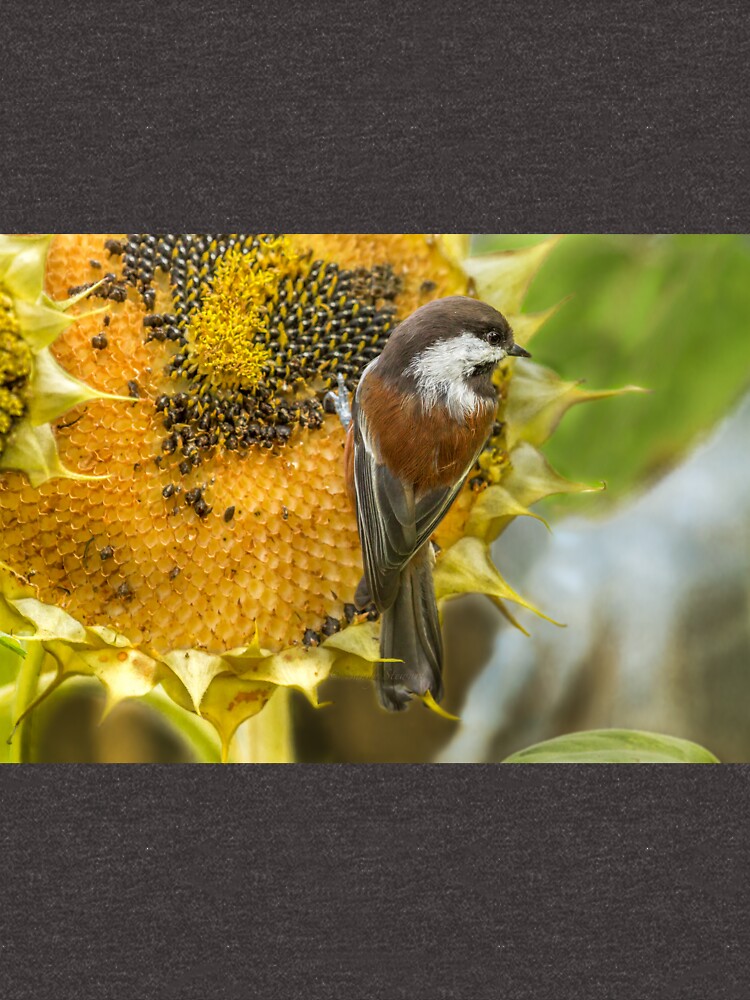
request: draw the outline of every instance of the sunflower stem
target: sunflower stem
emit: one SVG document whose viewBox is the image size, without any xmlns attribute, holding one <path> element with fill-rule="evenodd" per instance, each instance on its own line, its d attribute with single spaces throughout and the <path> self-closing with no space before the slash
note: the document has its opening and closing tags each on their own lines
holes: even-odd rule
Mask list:
<svg viewBox="0 0 750 1000">
<path fill-rule="evenodd" d="M 289 689 L 280 686 L 264 709 L 245 723 L 238 729 L 233 742 L 231 760 L 237 763 L 255 763 L 278 764 L 294 762 L 291 719 L 291 698 Z"/>
<path fill-rule="evenodd" d="M 10 744 L 9 761 L 13 763 L 28 763 L 31 759 L 32 727 L 33 713 L 27 711 L 36 698 L 43 665 L 46 653 L 41 642 L 29 642 L 24 644 L 26 655 L 22 660 L 16 683 L 16 688 L 12 716 L 16 724 L 9 740 Z"/>
</svg>

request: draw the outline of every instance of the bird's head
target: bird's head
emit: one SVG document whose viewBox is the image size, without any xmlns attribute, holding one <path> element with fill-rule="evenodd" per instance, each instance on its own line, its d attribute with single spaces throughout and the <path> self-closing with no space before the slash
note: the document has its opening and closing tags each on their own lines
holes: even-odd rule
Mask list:
<svg viewBox="0 0 750 1000">
<path fill-rule="evenodd" d="M 515 343 L 510 325 L 503 315 L 487 303 L 466 296 L 453 296 L 434 301 L 418 309 L 395 329 L 382 353 L 378 369 L 380 376 L 400 380 L 404 389 L 410 382 L 420 397 L 425 408 L 443 404 L 458 416 L 468 414 L 479 405 L 495 398 L 492 376 L 496 366 L 507 357 L 530 357 L 530 353 Z"/>
</svg>

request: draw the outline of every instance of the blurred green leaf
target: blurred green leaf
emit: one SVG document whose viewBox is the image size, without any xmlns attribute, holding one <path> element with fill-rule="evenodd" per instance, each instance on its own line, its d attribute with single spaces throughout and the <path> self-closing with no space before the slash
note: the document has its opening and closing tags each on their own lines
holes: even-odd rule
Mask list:
<svg viewBox="0 0 750 1000">
<path fill-rule="evenodd" d="M 565 763 L 631 764 L 638 763 L 683 763 L 692 764 L 719 763 L 717 759 L 708 751 L 694 743 L 674 737 L 638 731 L 612 729 L 592 731 L 565 735 L 536 745 L 516 753 L 503 761 L 510 764 Z"/>
<path fill-rule="evenodd" d="M 573 295 L 537 334 L 532 346 L 535 361 L 553 368 L 565 379 L 585 379 L 588 388 L 614 388 L 632 382 L 654 391 L 647 396 L 614 399 L 596 404 L 598 410 L 583 409 L 569 413 L 544 451 L 554 466 L 566 475 L 580 479 L 607 480 L 609 501 L 674 465 L 699 436 L 718 421 L 750 385 L 750 241 L 741 234 L 645 236 L 571 235 L 555 248 L 529 291 L 523 311 L 537 311 Z M 527 244 L 543 237 L 497 235 L 476 237 L 474 252 Z M 557 504 L 579 504 L 573 498 Z"/>
<path fill-rule="evenodd" d="M 16 681 L 20 668 L 27 652 L 14 640 L 4 634 L 0 634 L 0 763 L 8 762 L 10 755 L 10 747 L 6 742 L 13 728 L 13 707 L 16 691 Z"/>
<path fill-rule="evenodd" d="M 221 759 L 221 743 L 214 728 L 200 717 L 179 707 L 160 687 L 156 687 L 141 700 L 159 712 L 163 717 L 187 744 L 197 763 L 219 763 Z"/>
</svg>

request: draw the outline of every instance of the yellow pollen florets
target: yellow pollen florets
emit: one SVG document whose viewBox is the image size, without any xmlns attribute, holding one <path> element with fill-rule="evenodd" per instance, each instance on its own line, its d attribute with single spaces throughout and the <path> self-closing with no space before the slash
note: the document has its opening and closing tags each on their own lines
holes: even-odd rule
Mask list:
<svg viewBox="0 0 750 1000">
<path fill-rule="evenodd" d="M 219 384 L 252 387 L 262 379 L 265 367 L 273 358 L 267 345 L 270 319 L 268 305 L 274 298 L 280 283 L 298 269 L 299 256 L 285 237 L 279 237 L 261 245 L 253 254 L 243 253 L 240 247 L 232 248 L 217 264 L 211 292 L 207 295 L 200 311 L 190 325 L 189 340 L 193 362 L 197 371 Z"/>
<path fill-rule="evenodd" d="M 6 436 L 10 431 L 15 420 L 23 415 L 25 408 L 25 386 L 31 371 L 31 350 L 20 336 L 18 320 L 15 315 L 11 298 L 0 287 L 0 455 L 4 448 Z"/>
</svg>

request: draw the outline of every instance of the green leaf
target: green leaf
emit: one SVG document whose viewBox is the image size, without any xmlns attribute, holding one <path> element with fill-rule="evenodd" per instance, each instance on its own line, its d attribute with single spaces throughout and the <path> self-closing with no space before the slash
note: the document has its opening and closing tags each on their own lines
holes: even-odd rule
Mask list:
<svg viewBox="0 0 750 1000">
<path fill-rule="evenodd" d="M 513 764 L 540 763 L 544 764 L 559 763 L 630 764 L 637 763 L 677 763 L 698 764 L 719 762 L 710 752 L 694 743 L 674 737 L 632 730 L 611 729 L 569 734 L 535 745 L 512 755 L 503 762 Z"/>
<path fill-rule="evenodd" d="M 25 657 L 26 653 L 24 649 L 10 637 L 0 634 L 0 647 L 8 650 L 22 657 Z"/>
<path fill-rule="evenodd" d="M 721 418 L 747 388 L 750 365 L 750 240 L 741 235 L 678 235 L 666 236 L 571 235 L 561 242 L 534 282 L 523 305 L 529 312 L 541 309 L 569 294 L 573 298 L 543 326 L 533 342 L 534 361 L 557 370 L 565 381 L 584 378 L 591 387 L 636 383 L 652 390 L 648 396 L 615 398 L 595 415 L 579 407 L 570 412 L 546 448 L 552 465 L 585 480 L 607 480 L 609 493 L 596 504 L 614 503 L 630 488 L 671 467 L 694 441 Z M 520 238 L 482 237 L 480 248 L 517 246 Z M 583 504 L 567 499 L 563 508 L 589 509 L 588 498 Z"/>
</svg>

